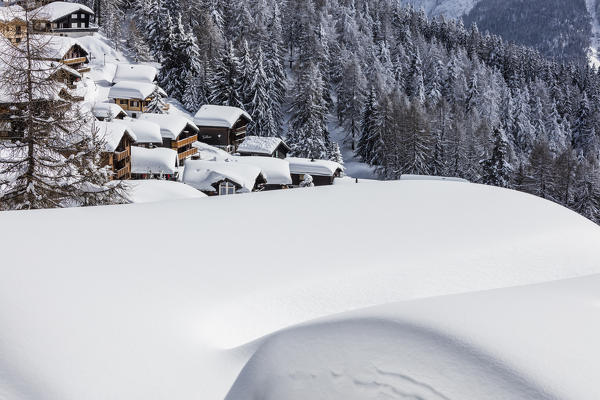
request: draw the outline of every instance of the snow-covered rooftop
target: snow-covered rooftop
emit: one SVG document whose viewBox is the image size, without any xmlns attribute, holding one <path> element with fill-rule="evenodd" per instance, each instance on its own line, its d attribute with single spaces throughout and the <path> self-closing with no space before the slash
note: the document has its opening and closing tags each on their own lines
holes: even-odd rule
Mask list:
<svg viewBox="0 0 600 400">
<path fill-rule="evenodd" d="M 118 122 L 126 126 L 132 130 L 136 136 L 137 139 L 136 142 L 141 144 L 154 143 L 162 143 L 162 138 L 160 126 L 154 122 L 137 119 L 127 117 L 122 120 Z"/>
<path fill-rule="evenodd" d="M 110 88 L 108 95 L 109 98 L 114 99 L 134 99 L 145 100 L 157 90 L 162 91 L 156 84 L 136 81 L 120 81 Z"/>
<path fill-rule="evenodd" d="M 407 174 L 402 174 L 400 180 L 430 180 L 443 181 L 464 182 L 468 182 L 468 180 L 461 178 L 452 177 L 436 176 L 421 175 Z"/>
<path fill-rule="evenodd" d="M 199 198 L 208 197 L 200 191 L 180 182 L 154 179 L 138 180 L 123 181 L 127 188 L 127 196 L 132 203 L 146 203 Z"/>
<path fill-rule="evenodd" d="M 43 36 L 49 38 L 44 44 L 46 50 L 49 58 L 60 60 L 64 58 L 67 53 L 73 46 L 77 45 L 83 49 L 87 54 L 87 50 L 75 39 L 70 37 L 56 36 Z"/>
<path fill-rule="evenodd" d="M 205 143 L 197 141 L 192 144 L 198 151 L 197 155 L 201 160 L 210 161 L 220 161 L 233 160 L 234 157 L 229 153 L 223 150 Z"/>
<path fill-rule="evenodd" d="M 31 12 L 35 19 L 54 21 L 74 13 L 85 12 L 85 13 L 94 14 L 94 12 L 88 7 L 84 5 L 76 3 L 59 1 L 55 1 L 45 5 L 36 9 Z"/>
<path fill-rule="evenodd" d="M 249 114 L 240 108 L 228 106 L 210 105 L 203 105 L 194 117 L 194 121 L 198 126 L 219 127 L 223 127 L 231 129 L 239 119 L 243 117 L 249 121 L 253 121 L 252 120 Z"/>
<path fill-rule="evenodd" d="M 81 76 L 78 72 L 69 67 L 57 62 L 42 60 L 32 60 L 32 73 L 40 80 L 48 79 L 60 69 L 76 76 Z M 61 100 L 60 91 L 67 88 L 64 84 L 58 83 L 49 87 L 40 87 L 35 89 L 34 98 L 38 100 Z M 26 94 L 20 90 L 18 86 L 9 87 L 5 85 L 0 87 L 0 102 L 6 103 L 13 102 L 19 103 L 26 100 Z M 0 62 L 0 73 L 7 66 Z"/>
<path fill-rule="evenodd" d="M 289 162 L 291 174 L 307 174 L 319 176 L 332 176 L 339 171 L 344 171 L 344 167 L 340 164 L 336 162 L 328 160 L 309 159 L 303 158 L 289 157 L 285 159 Z"/>
<path fill-rule="evenodd" d="M 25 16 L 25 11 L 21 6 L 17 5 L 10 5 L 12 6 L 0 7 L 0 22 L 7 23 L 17 19 L 23 20 Z"/>
<path fill-rule="evenodd" d="M 239 192 L 249 192 L 253 190 L 257 180 L 261 174 L 261 169 L 254 165 L 245 164 L 233 162 L 194 160 L 186 160 L 183 176 L 183 182 L 199 190 L 207 192 L 216 192 L 216 188 L 212 185 L 225 180 L 228 180 L 240 186 Z"/>
<path fill-rule="evenodd" d="M 292 183 L 288 161 L 277 158 L 258 156 L 243 156 L 241 157 L 235 157 L 234 160 L 239 163 L 253 165 L 260 168 L 264 177 L 269 185 L 291 185 Z"/>
<path fill-rule="evenodd" d="M 289 150 L 289 147 L 283 142 L 281 138 L 272 137 L 246 136 L 243 142 L 239 145 L 238 150 L 239 153 L 259 154 L 270 155 L 282 144 Z"/>
<path fill-rule="evenodd" d="M 115 151 L 124 135 L 128 133 L 135 142 L 136 137 L 132 130 L 125 125 L 118 122 L 112 121 L 95 121 L 94 126 L 97 130 L 99 137 L 105 141 L 105 151 L 109 152 L 113 152 Z"/>
<path fill-rule="evenodd" d="M 93 115 L 98 118 L 112 118 L 116 117 L 120 115 L 122 116 L 126 116 L 125 112 L 118 104 L 114 103 L 103 102 L 101 103 L 94 103 L 91 109 Z"/>
<path fill-rule="evenodd" d="M 178 157 L 176 151 L 168 148 L 158 148 L 148 149 L 135 146 L 131 146 L 131 163 L 132 173 L 139 174 L 168 174 L 173 175 L 178 172 L 177 166 Z"/>
<path fill-rule="evenodd" d="M 162 138 L 175 139 L 187 128 L 194 132 L 198 132 L 198 127 L 190 120 L 182 115 L 166 114 L 145 113 L 140 115 L 139 119 L 149 121 L 158 124 L 160 127 Z"/>
<path fill-rule="evenodd" d="M 117 64 L 115 74 L 113 78 L 113 83 L 124 81 L 133 81 L 138 82 L 153 83 L 156 77 L 157 73 L 157 69 L 151 65 L 137 64 L 127 64 L 123 63 L 121 64 Z"/>
</svg>

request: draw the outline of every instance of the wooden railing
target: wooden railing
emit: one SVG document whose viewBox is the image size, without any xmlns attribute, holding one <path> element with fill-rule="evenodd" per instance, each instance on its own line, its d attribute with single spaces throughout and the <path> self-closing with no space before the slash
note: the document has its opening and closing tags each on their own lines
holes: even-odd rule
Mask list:
<svg viewBox="0 0 600 400">
<path fill-rule="evenodd" d="M 178 154 L 178 158 L 180 161 L 197 153 L 199 149 L 193 148 Z"/>
<path fill-rule="evenodd" d="M 86 61 L 86 57 L 77 57 L 79 58 L 64 59 L 63 58 L 62 63 L 68 65 L 74 64 L 85 63 Z"/>
<path fill-rule="evenodd" d="M 119 162 L 123 160 L 130 155 L 129 148 L 126 149 L 120 152 L 115 152 L 114 155 L 114 160 L 115 162 Z"/>
<path fill-rule="evenodd" d="M 187 138 L 177 141 L 172 142 L 172 148 L 177 149 L 195 142 L 198 140 L 198 135 L 194 135 Z"/>
<path fill-rule="evenodd" d="M 117 171 L 116 170 L 115 179 L 130 178 L 131 168 L 130 164 L 127 164 L 126 166 Z"/>
</svg>

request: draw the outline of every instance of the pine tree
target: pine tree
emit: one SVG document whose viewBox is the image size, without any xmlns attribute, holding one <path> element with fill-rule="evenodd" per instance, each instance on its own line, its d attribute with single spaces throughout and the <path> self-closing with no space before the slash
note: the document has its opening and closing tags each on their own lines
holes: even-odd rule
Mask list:
<svg viewBox="0 0 600 400">
<path fill-rule="evenodd" d="M 225 49 L 221 53 L 220 57 L 215 66 L 211 80 L 211 93 L 209 98 L 212 104 L 239 107 L 244 107 L 242 94 L 240 92 L 240 78 L 241 74 L 240 67 L 240 63 L 235 51 L 233 44 L 229 42 Z"/>
<path fill-rule="evenodd" d="M 0 141 L 0 209 L 33 209 L 117 203 L 123 201 L 121 186 L 109 183 L 110 175 L 107 169 L 101 167 L 101 159 L 104 146 L 103 140 L 91 126 L 92 117 L 82 113 L 59 82 L 52 78 L 58 71 L 54 64 L 39 60 L 49 59 L 53 45 L 53 36 L 33 35 L 27 32 L 21 46 L 15 47 L 8 45 L 4 47 L 0 56 L 5 65 L 0 74 L 0 83 L 6 96 L 15 104 L 11 121 L 13 132 L 18 138 L 13 141 Z M 29 24 L 29 12 L 24 17 Z"/>
<path fill-rule="evenodd" d="M 252 74 L 254 79 L 250 84 L 247 92 L 251 97 L 246 109 L 252 117 L 253 122 L 250 128 L 250 134 L 258 136 L 280 136 L 272 111 L 272 107 L 269 81 L 266 75 L 264 67 L 264 57 L 261 49 L 259 47 L 255 69 Z"/>
<path fill-rule="evenodd" d="M 327 109 L 324 97 L 324 85 L 318 64 L 310 64 L 306 70 L 298 79 L 294 92 L 294 100 L 289 110 L 291 112 L 290 125 L 287 138 L 287 142 L 292 150 L 292 154 L 296 156 L 317 159 L 328 159 L 330 155 L 330 148 L 328 132 L 326 127 Z"/>
<path fill-rule="evenodd" d="M 355 153 L 364 162 L 371 165 L 377 165 L 380 163 L 378 159 L 376 149 L 379 143 L 382 139 L 381 122 L 381 118 L 379 106 L 374 88 L 372 86 L 368 98 L 365 103 L 364 109 L 362 114 L 361 129 L 361 135 Z"/>
</svg>

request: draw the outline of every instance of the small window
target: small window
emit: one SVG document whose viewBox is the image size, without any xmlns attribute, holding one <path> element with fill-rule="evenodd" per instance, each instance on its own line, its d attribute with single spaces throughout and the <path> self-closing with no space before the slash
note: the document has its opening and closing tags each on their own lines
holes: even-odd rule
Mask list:
<svg viewBox="0 0 600 400">
<path fill-rule="evenodd" d="M 219 185 L 219 195 L 231 195 L 235 194 L 235 186 L 233 183 L 229 182 L 225 181 L 227 182 L 221 182 Z"/>
<path fill-rule="evenodd" d="M 140 106 L 140 105 L 139 101 L 131 101 L 130 104 L 131 107 L 136 107 L 136 108 Z"/>
<path fill-rule="evenodd" d="M 132 113 L 132 118 L 137 118 L 137 113 Z"/>
<path fill-rule="evenodd" d="M 83 13 L 81 13 L 80 16 L 81 19 L 84 19 L 85 18 L 85 14 Z"/>
<path fill-rule="evenodd" d="M 75 19 L 77 18 L 78 14 L 74 13 L 76 14 L 72 14 L 71 17 Z"/>
<path fill-rule="evenodd" d="M 71 28 L 76 28 L 78 24 L 76 23 L 71 23 Z"/>
</svg>

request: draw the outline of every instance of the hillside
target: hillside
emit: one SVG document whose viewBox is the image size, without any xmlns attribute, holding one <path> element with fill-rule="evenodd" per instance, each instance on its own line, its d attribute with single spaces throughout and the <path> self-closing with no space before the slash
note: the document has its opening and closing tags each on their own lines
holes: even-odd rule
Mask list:
<svg viewBox="0 0 600 400">
<path fill-rule="evenodd" d="M 352 366 L 368 357 L 376 368 L 421 380 L 453 398 L 477 398 L 480 393 L 495 393 L 497 398 L 541 385 L 551 394 L 561 398 L 592 399 L 598 392 L 581 388 L 562 398 L 563 391 L 545 383 L 552 377 L 568 390 L 587 375 L 570 374 L 568 379 L 558 373 L 571 362 L 587 365 L 595 359 L 596 351 L 581 352 L 580 347 L 594 342 L 581 339 L 575 318 L 586 318 L 586 334 L 596 335 L 596 314 L 588 314 L 591 292 L 581 289 L 576 297 L 566 292 L 546 303 L 546 294 L 535 288 L 516 293 L 425 301 L 419 299 L 599 274 L 600 232 L 594 224 L 553 203 L 513 191 L 466 183 L 418 181 L 348 183 L 331 187 L 122 206 L 1 213 L 3 257 L 0 270 L 0 396 L 4 399 L 159 399 L 224 398 L 231 388 L 230 399 L 236 399 L 241 386 L 259 398 L 293 398 L 289 390 L 309 396 L 313 387 L 333 398 L 334 374 L 357 381 L 384 382 L 398 379 L 366 376 Z M 460 391 L 437 372 L 445 359 L 461 363 L 457 378 L 485 363 L 489 367 L 475 375 L 493 383 L 481 385 L 471 379 Z M 303 373 L 311 374 L 317 362 L 343 343 L 347 359 L 328 357 L 327 376 L 316 370 L 316 385 L 306 383 Z M 341 324 L 288 330 L 270 339 L 266 336 L 312 319 L 330 317 Z M 565 329 L 540 332 L 524 322 L 535 313 L 540 328 L 565 321 Z M 527 353 L 536 359 L 525 362 L 518 357 L 519 343 L 538 343 Z M 343 316 L 333 314 L 396 302 L 401 304 Z M 412 357 L 400 359 L 396 342 L 413 349 Z M 557 340 L 564 345 L 560 351 L 543 352 Z M 292 344 L 305 355 L 290 361 Z M 287 371 L 298 371 L 298 386 L 289 380 Z M 538 354 L 549 354 L 547 360 L 561 361 L 543 366 Z M 500 323 L 514 326 L 519 321 L 521 329 L 496 329 Z M 360 345 L 365 334 L 381 339 Z M 340 329 L 345 331 L 343 342 L 333 342 Z M 517 344 L 505 338 L 518 332 Z M 274 358 L 271 349 L 287 348 Z M 339 369 L 339 363 L 348 360 L 348 370 Z M 353 395 L 364 395 L 372 383 Z M 478 315 L 465 324 L 464 315 Z M 315 351 L 302 351 L 309 343 Z"/>
</svg>

